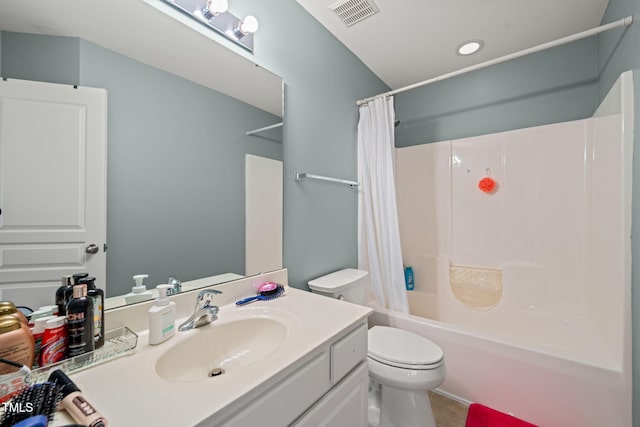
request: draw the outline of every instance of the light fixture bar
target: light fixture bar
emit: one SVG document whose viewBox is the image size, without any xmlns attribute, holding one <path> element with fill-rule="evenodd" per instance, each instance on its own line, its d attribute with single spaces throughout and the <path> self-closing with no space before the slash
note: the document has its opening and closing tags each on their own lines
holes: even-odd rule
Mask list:
<svg viewBox="0 0 640 427">
<path fill-rule="evenodd" d="M 212 13 L 202 13 L 208 11 L 207 0 L 162 0 L 164 1 L 187 15 L 193 18 L 207 27 L 212 29 L 226 38 L 239 45 L 253 53 L 254 41 L 254 36 L 252 32 L 247 33 L 237 30 L 243 24 L 242 20 L 231 13 L 227 11 L 214 16 Z"/>
</svg>

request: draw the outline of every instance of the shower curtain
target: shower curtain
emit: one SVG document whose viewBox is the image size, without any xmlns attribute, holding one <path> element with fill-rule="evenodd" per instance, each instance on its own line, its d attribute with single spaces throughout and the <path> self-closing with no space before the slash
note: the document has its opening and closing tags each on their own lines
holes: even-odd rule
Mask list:
<svg viewBox="0 0 640 427">
<path fill-rule="evenodd" d="M 371 292 L 380 305 L 393 310 L 408 313 L 408 307 L 401 250 L 395 188 L 394 165 L 394 120 L 393 97 L 375 99 L 359 108 L 360 115 L 357 140 L 358 154 L 358 175 L 361 184 L 359 194 L 358 241 L 358 260 L 359 268 L 370 272 Z"/>
</svg>

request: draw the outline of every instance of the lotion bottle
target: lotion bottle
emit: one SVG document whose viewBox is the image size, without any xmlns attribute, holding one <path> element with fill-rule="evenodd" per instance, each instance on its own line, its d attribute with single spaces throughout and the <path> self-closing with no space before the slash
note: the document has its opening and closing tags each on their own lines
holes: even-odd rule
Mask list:
<svg viewBox="0 0 640 427">
<path fill-rule="evenodd" d="M 7 315 L 13 316 L 19 319 L 23 323 L 28 325 L 28 320 L 24 313 L 16 307 L 14 303 L 10 301 L 0 301 L 0 317 Z"/>
<path fill-rule="evenodd" d="M 168 300 L 167 292 L 170 287 L 168 284 L 162 284 L 155 287 L 158 289 L 159 295 L 154 306 L 149 309 L 149 344 L 154 345 L 160 344 L 174 336 L 175 332 L 175 302 Z"/>
<path fill-rule="evenodd" d="M 42 345 L 43 341 L 46 322 L 47 321 L 56 317 L 58 317 L 57 316 L 50 316 L 40 317 L 34 321 L 34 325 L 32 329 L 32 334 L 34 338 L 35 346 L 35 355 L 34 359 L 33 368 L 37 368 L 40 367 L 40 362 L 41 358 L 40 354 L 42 349 Z"/>
<path fill-rule="evenodd" d="M 142 274 L 133 276 L 136 286 L 132 286 L 132 291 L 124 296 L 126 303 L 129 304 L 149 300 L 153 298 L 153 293 L 149 290 L 147 290 L 143 282 L 145 278 L 150 277 L 146 274 Z"/>
<path fill-rule="evenodd" d="M 58 362 L 62 360 L 66 357 L 68 344 L 66 322 L 66 316 L 55 316 L 45 322 L 45 329 L 43 335 L 40 356 L 39 365 L 44 366 Z"/>
<path fill-rule="evenodd" d="M 33 336 L 27 325 L 16 317 L 8 315 L 0 318 L 0 357 L 29 367 L 33 365 L 35 350 L 35 345 Z M 0 364 L 0 375 L 17 371 L 17 368 L 7 364 Z"/>
</svg>

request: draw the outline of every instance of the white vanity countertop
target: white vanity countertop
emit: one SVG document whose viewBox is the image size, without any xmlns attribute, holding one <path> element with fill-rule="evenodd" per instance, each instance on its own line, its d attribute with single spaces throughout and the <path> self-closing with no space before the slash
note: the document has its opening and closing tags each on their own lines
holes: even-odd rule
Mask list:
<svg viewBox="0 0 640 427">
<path fill-rule="evenodd" d="M 365 319 L 371 312 L 370 308 L 336 300 L 287 287 L 285 295 L 270 301 L 259 301 L 238 308 L 233 302 L 220 306 L 219 319 L 211 324 L 186 332 L 177 331 L 175 337 L 157 346 L 149 346 L 147 332 L 140 332 L 137 349 L 132 354 L 72 375 L 71 379 L 77 384 L 87 399 L 109 420 L 110 426 L 192 426 L 215 414 L 259 385 L 268 381 L 304 356 L 335 337 L 346 328 Z M 215 328 L 226 323 L 249 317 L 270 317 L 283 322 L 288 326 L 287 338 L 277 350 L 260 361 L 215 378 L 205 378 L 201 381 L 185 383 L 170 382 L 160 377 L 155 370 L 156 360 L 171 347 L 192 336 L 203 333 L 207 328 Z M 60 414 L 53 425 L 62 426 L 68 421 L 64 415 Z M 176 320 L 176 326 L 183 322 L 184 317 Z"/>
</svg>

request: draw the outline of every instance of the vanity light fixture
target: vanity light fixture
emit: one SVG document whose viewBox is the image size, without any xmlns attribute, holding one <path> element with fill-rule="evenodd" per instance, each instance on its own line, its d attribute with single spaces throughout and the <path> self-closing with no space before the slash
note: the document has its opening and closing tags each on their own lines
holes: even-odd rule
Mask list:
<svg viewBox="0 0 640 427">
<path fill-rule="evenodd" d="M 470 55 L 478 52 L 484 45 L 484 41 L 478 39 L 476 40 L 471 40 L 466 42 L 462 44 L 455 50 L 458 55 L 465 56 Z"/>
<path fill-rule="evenodd" d="M 249 34 L 255 33 L 259 29 L 259 24 L 256 18 L 252 15 L 248 15 L 244 20 L 239 21 L 233 31 L 234 35 L 240 39 Z"/>
<path fill-rule="evenodd" d="M 163 0 L 167 3 L 189 16 L 195 18 L 201 23 L 223 35 L 228 39 L 250 51 L 253 52 L 253 35 L 259 28 L 258 20 L 250 14 L 243 19 L 238 18 L 227 10 L 229 5 L 227 0 Z"/>
<path fill-rule="evenodd" d="M 205 20 L 209 21 L 214 18 L 227 11 L 228 7 L 228 0 L 208 0 L 205 6 L 201 9 L 200 13 L 200 17 Z M 195 11 L 194 14 L 198 14 L 198 11 Z"/>
</svg>

